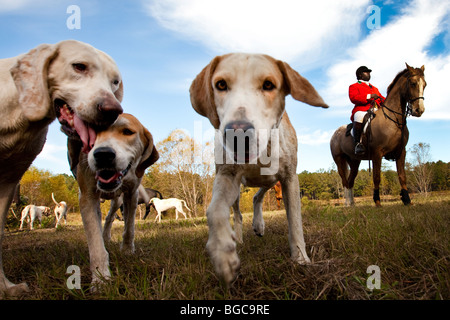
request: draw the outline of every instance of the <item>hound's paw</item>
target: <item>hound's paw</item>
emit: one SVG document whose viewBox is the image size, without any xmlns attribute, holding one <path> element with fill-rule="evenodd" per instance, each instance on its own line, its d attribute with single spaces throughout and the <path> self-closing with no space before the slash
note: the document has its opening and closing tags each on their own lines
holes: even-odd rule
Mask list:
<svg viewBox="0 0 450 320">
<path fill-rule="evenodd" d="M 25 282 L 16 285 L 10 283 L 11 285 L 5 288 L 0 288 L 0 298 L 3 293 L 4 296 L 13 297 L 18 297 L 30 292 L 30 290 L 28 286 Z"/>
<path fill-rule="evenodd" d="M 121 245 L 121 251 L 127 254 L 134 254 L 135 252 L 135 248 L 134 243 L 127 243 L 123 242 Z"/>
<path fill-rule="evenodd" d="M 102 287 L 106 284 L 111 280 L 111 274 L 109 268 L 104 268 L 102 272 L 100 272 L 98 268 L 92 274 L 92 278 L 90 290 L 91 293 L 94 293 L 102 291 Z"/>
<path fill-rule="evenodd" d="M 237 254 L 236 250 L 236 246 L 235 242 L 231 241 L 224 242 L 222 241 L 208 241 L 207 245 L 207 249 L 217 274 L 225 283 L 228 286 L 235 280 L 238 274 L 240 267 L 240 260 Z"/>
<path fill-rule="evenodd" d="M 264 220 L 261 219 L 253 221 L 253 229 L 256 235 L 260 237 L 262 237 L 264 235 L 264 231 L 265 227 Z"/>
<path fill-rule="evenodd" d="M 295 257 L 291 257 L 292 260 L 297 263 L 301 265 L 306 265 L 311 263 L 311 261 L 307 255 L 302 255 L 301 253 Z"/>
</svg>

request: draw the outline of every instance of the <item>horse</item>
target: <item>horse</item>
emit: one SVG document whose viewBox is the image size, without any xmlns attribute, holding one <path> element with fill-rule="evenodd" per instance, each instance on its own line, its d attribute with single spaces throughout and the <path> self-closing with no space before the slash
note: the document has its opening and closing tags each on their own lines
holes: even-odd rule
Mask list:
<svg viewBox="0 0 450 320">
<path fill-rule="evenodd" d="M 275 195 L 277 203 L 277 207 L 279 211 L 281 208 L 281 202 L 283 198 L 282 197 L 282 190 L 281 183 L 279 180 L 273 187 L 273 188 L 275 191 Z"/>
<path fill-rule="evenodd" d="M 401 187 L 400 197 L 405 206 L 411 203 L 407 187 L 405 169 L 406 146 L 409 138 L 409 132 L 407 126 L 407 116 L 411 115 L 419 118 L 425 111 L 423 94 L 426 84 L 424 72 L 425 67 L 417 68 L 412 67 L 405 63 L 406 67 L 403 71 L 399 72 L 388 87 L 386 99 L 374 113 L 375 117 L 371 121 L 368 131 L 369 135 L 365 134 L 363 139 L 367 151 L 361 155 L 354 155 L 354 142 L 351 135 L 346 135 L 347 125 L 343 125 L 336 130 L 330 141 L 330 147 L 333 159 L 337 166 L 344 188 L 345 206 L 354 205 L 353 192 L 354 183 L 361 160 L 373 160 L 373 182 L 374 186 L 373 199 L 377 207 L 381 206 L 379 192 L 381 164 L 383 157 L 388 160 L 395 160 L 399 180 Z M 350 166 L 350 172 L 347 171 Z"/>
</svg>

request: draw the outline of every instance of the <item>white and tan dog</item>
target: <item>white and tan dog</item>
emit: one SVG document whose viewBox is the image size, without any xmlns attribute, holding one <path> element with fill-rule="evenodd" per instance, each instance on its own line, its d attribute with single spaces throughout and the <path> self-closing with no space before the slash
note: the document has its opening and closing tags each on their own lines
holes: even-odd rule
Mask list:
<svg viewBox="0 0 450 320">
<path fill-rule="evenodd" d="M 112 199 L 123 194 L 124 209 L 123 213 L 125 224 L 122 247 L 124 251 L 134 252 L 134 228 L 135 216 L 138 200 L 138 190 L 145 170 L 159 158 L 159 154 L 153 144 L 153 138 L 149 131 L 133 116 L 129 114 L 121 114 L 114 124 L 104 131 L 98 133 L 95 143 L 88 155 L 81 151 L 82 147 L 76 140 L 69 139 L 68 145 L 72 158 L 78 155 L 78 159 L 72 159 L 72 163 L 78 160 L 76 175 L 80 190 L 79 203 L 88 243 L 92 276 L 94 285 L 104 279 L 110 279 L 109 256 L 104 244 L 104 240 L 102 236 L 100 202 L 100 198 L 107 199 Z M 112 218 L 107 216 L 107 220 Z"/>
<path fill-rule="evenodd" d="M 49 207 L 43 206 L 28 205 L 22 210 L 21 215 L 21 223 L 19 229 L 22 230 L 24 221 L 27 220 L 30 224 L 30 230 L 34 230 L 33 224 L 36 219 L 42 224 L 42 219 L 43 215 L 48 216 L 51 212 Z"/>
<path fill-rule="evenodd" d="M 176 220 L 178 220 L 178 213 L 180 213 L 184 215 L 185 219 L 187 219 L 187 214 L 184 212 L 183 207 L 183 203 L 184 205 L 188 211 L 192 211 L 187 207 L 186 201 L 175 198 L 161 199 L 157 198 L 153 198 L 149 201 L 150 205 L 154 207 L 157 212 L 157 214 L 155 218 L 155 223 L 158 219 L 159 224 L 161 221 L 161 216 L 164 211 L 174 208 L 175 210 L 176 216 Z"/>
<path fill-rule="evenodd" d="M 85 43 L 70 40 L 54 44 L 43 44 L 20 56 L 0 60 L 0 233 L 0 294 L 18 295 L 28 290 L 28 286 L 24 283 L 16 285 L 7 280 L 4 273 L 1 252 L 5 221 L 15 188 L 22 176 L 42 149 L 45 142 L 49 124 L 57 117 L 64 126 L 65 133 L 80 136 L 84 145 L 83 149 L 87 152 L 94 142 L 96 129 L 111 125 L 123 110 L 120 104 L 123 93 L 121 75 L 113 59 L 103 52 Z"/>
<path fill-rule="evenodd" d="M 64 224 L 67 224 L 67 215 L 68 207 L 66 202 L 65 201 L 57 202 L 54 197 L 54 195 L 52 192 L 52 199 L 55 204 L 54 213 L 55 213 L 56 223 L 55 228 L 59 228 L 58 227 L 62 219 L 64 219 Z"/>
<path fill-rule="evenodd" d="M 229 285 L 235 278 L 240 266 L 240 261 L 236 251 L 236 241 L 242 241 L 242 218 L 239 208 L 239 200 L 240 184 L 261 188 L 254 197 L 254 210 L 253 227 L 256 234 L 262 236 L 264 232 L 264 223 L 262 215 L 262 202 L 264 194 L 279 180 L 282 186 L 289 227 L 289 240 L 292 259 L 301 264 L 310 262 L 306 251 L 302 226 L 298 178 L 296 174 L 297 160 L 297 140 L 296 133 L 285 111 L 285 96 L 289 94 L 295 99 L 314 106 L 328 107 L 310 83 L 286 63 L 265 55 L 257 55 L 240 53 L 215 57 L 194 80 L 190 89 L 192 106 L 200 114 L 208 118 L 216 130 L 215 154 L 216 158 L 216 175 L 214 183 L 212 200 L 207 210 L 209 233 L 207 247 L 217 274 Z M 235 226 L 233 231 L 229 222 L 229 209 L 233 206 Z M 266 157 L 270 151 L 271 157 Z"/>
</svg>

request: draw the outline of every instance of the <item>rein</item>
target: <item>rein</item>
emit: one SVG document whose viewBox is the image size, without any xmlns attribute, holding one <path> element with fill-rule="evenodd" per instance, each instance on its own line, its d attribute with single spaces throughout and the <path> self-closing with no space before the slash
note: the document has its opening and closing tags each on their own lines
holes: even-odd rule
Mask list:
<svg viewBox="0 0 450 320">
<path fill-rule="evenodd" d="M 406 125 L 406 118 L 412 114 L 412 103 L 417 100 L 421 99 L 424 100 L 424 96 L 419 96 L 419 97 L 407 99 L 406 106 L 404 113 L 403 115 L 403 112 L 398 112 L 394 110 L 391 109 L 384 104 L 384 102 L 381 104 L 383 111 L 384 116 L 396 124 L 399 129 L 403 131 L 403 129 Z M 402 116 L 402 122 L 400 122 L 395 116 L 395 119 L 391 118 L 385 111 L 384 108 L 388 110 L 393 114 Z M 408 86 L 409 86 L 410 76 L 409 78 L 408 76 L 407 81 Z"/>
<path fill-rule="evenodd" d="M 420 97 L 413 98 L 409 98 L 406 103 L 406 106 L 404 111 L 400 112 L 393 110 L 384 104 L 384 101 L 381 105 L 385 118 L 386 118 L 395 123 L 398 129 L 401 130 L 401 138 L 400 143 L 403 144 L 404 136 L 404 130 L 407 124 L 407 117 L 411 115 L 412 115 L 412 103 L 417 100 L 421 99 L 424 100 L 424 96 L 418 96 Z M 395 116 L 393 116 L 393 118 L 386 113 L 385 109 L 386 109 L 393 114 L 401 116 L 401 120 L 397 119 L 399 118 Z M 408 86 L 409 84 L 410 78 L 408 76 L 407 80 Z"/>
</svg>

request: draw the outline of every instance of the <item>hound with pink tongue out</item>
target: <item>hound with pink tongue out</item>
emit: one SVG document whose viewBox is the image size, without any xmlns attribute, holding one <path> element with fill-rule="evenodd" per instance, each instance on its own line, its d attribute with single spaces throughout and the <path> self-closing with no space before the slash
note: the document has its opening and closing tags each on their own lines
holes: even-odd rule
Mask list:
<svg viewBox="0 0 450 320">
<path fill-rule="evenodd" d="M 71 163 L 77 163 L 76 175 L 80 190 L 80 208 L 85 228 L 87 234 L 93 280 L 93 289 L 96 289 L 98 283 L 110 278 L 109 262 L 108 253 L 105 248 L 102 234 L 100 204 L 100 198 L 107 199 L 113 199 L 123 193 L 124 209 L 123 213 L 125 224 L 123 238 L 122 249 L 129 252 L 134 252 L 134 225 L 138 196 L 138 189 L 146 168 L 158 160 L 159 155 L 153 144 L 153 138 L 149 131 L 133 116 L 129 114 L 121 114 L 114 124 L 105 130 L 97 132 L 95 142 L 87 153 L 82 151 L 86 146 L 81 147 L 79 141 L 75 139 L 69 139 L 69 154 L 71 158 Z"/>
<path fill-rule="evenodd" d="M 57 118 L 61 122 L 62 130 L 69 136 L 70 144 L 77 144 L 78 151 L 88 152 L 93 147 L 97 132 L 110 126 L 123 111 L 120 103 L 123 95 L 123 88 L 120 71 L 112 58 L 105 53 L 85 43 L 68 39 L 55 44 L 42 44 L 19 56 L 0 60 L 0 222 L 0 295 L 20 295 L 29 290 L 27 283 L 14 284 L 7 279 L 3 270 L 2 243 L 5 222 L 16 186 L 25 172 L 42 149 L 45 143 L 49 124 Z M 76 168 L 77 163 L 71 163 L 72 168 Z"/>
</svg>

